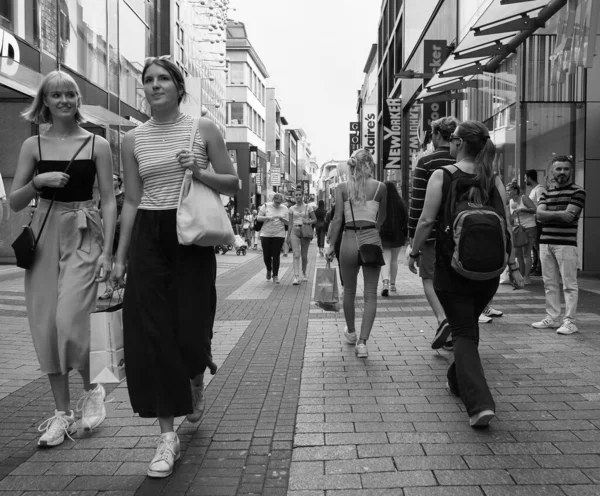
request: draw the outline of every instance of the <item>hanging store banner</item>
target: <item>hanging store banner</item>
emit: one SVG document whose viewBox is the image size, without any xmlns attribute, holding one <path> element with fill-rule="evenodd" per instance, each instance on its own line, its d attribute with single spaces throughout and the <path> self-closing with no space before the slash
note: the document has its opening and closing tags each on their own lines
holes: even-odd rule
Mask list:
<svg viewBox="0 0 600 496">
<path fill-rule="evenodd" d="M 446 61 L 447 52 L 446 48 L 447 44 L 446 40 L 424 40 L 424 63 L 423 72 L 429 74 L 436 74 L 441 66 Z M 426 132 L 431 130 L 431 123 L 440 118 L 446 116 L 446 102 L 435 102 L 433 103 L 423 103 L 423 130 Z M 423 84 L 423 88 L 427 85 L 430 79 L 424 79 Z"/>
<path fill-rule="evenodd" d="M 414 170 L 421 150 L 421 107 L 418 105 L 412 105 L 409 111 L 409 130 L 408 134 L 409 138 L 409 157 L 411 170 Z"/>
<path fill-rule="evenodd" d="M 278 167 L 273 167 L 272 165 L 270 173 L 271 179 L 271 185 L 274 186 L 280 186 L 281 184 L 281 169 Z"/>
<path fill-rule="evenodd" d="M 363 108 L 362 129 L 361 136 L 361 147 L 368 150 L 372 154 L 374 162 L 377 163 L 376 155 L 377 141 L 377 125 L 376 120 L 377 112 L 376 105 L 364 105 Z"/>
<path fill-rule="evenodd" d="M 402 101 L 400 97 L 394 99 L 386 99 L 383 111 L 383 141 L 382 160 L 384 169 L 401 169 L 402 141 Z"/>
</svg>

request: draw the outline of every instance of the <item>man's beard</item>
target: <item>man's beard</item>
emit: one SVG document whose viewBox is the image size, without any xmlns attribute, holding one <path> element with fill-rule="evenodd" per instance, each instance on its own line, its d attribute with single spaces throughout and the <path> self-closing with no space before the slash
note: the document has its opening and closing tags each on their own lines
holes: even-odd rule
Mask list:
<svg viewBox="0 0 600 496">
<path fill-rule="evenodd" d="M 570 179 L 570 175 L 561 174 L 554 177 L 557 184 L 563 185 L 568 183 Z"/>
</svg>

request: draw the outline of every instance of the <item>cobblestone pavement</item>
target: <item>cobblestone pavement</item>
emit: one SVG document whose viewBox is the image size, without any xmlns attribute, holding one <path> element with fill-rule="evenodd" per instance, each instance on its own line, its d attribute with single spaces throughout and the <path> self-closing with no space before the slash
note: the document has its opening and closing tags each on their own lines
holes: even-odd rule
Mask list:
<svg viewBox="0 0 600 496">
<path fill-rule="evenodd" d="M 471 430 L 463 404 L 445 390 L 445 372 L 452 354 L 429 348 L 436 324 L 423 295 L 420 280 L 400 265 L 397 294 L 380 300 L 377 317 L 369 343 L 369 359 L 358 359 L 343 337 L 344 315 L 324 312 L 311 303 L 315 268 L 325 265 L 312 244 L 309 259 L 309 283 L 292 287 L 292 257 L 282 258 L 281 286 L 265 281 L 260 253 L 250 251 L 246 257 L 219 254 L 218 285 L 219 300 L 213 351 L 219 370 L 207 386 L 207 414 L 198 426 L 178 419 L 177 428 L 182 444 L 182 458 L 169 480 L 149 480 L 144 473 L 153 454 L 158 432 L 157 422 L 132 416 L 125 383 L 109 387 L 108 419 L 90 435 L 79 435 L 51 450 L 37 450 L 38 426 L 54 409 L 47 379 L 40 374 L 27 326 L 21 270 L 0 268 L 0 496 L 42 496 L 227 495 L 247 494 L 309 496 L 400 495 L 411 496 L 600 495 L 600 381 L 599 284 L 582 282 L 579 310 L 579 333 L 567 337 L 528 326 L 545 313 L 541 281 L 518 292 L 502 285 L 492 304 L 506 315 L 482 326 L 480 352 L 497 405 L 497 417 L 486 430 Z M 74 399 L 81 393 L 81 383 L 74 373 Z M 362 292 L 358 288 L 357 323 L 361 318 Z"/>
</svg>

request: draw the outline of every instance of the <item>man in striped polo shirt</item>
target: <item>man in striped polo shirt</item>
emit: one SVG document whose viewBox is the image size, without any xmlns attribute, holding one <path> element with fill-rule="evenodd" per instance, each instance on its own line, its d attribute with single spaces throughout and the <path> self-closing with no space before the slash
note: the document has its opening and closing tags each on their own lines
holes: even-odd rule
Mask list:
<svg viewBox="0 0 600 496">
<path fill-rule="evenodd" d="M 457 161 L 450 154 L 450 146 L 449 139 L 460 122 L 454 117 L 450 116 L 441 118 L 432 122 L 432 141 L 435 151 L 419 160 L 413 172 L 413 179 L 408 224 L 408 228 L 411 245 L 416 231 L 417 225 L 423 209 L 427 186 L 429 179 L 435 170 L 444 166 L 453 164 Z M 433 283 L 435 260 L 435 247 L 436 233 L 434 227 L 427 241 L 423 246 L 419 262 L 419 276 L 421 277 L 425 294 L 438 322 L 438 328 L 432 344 L 432 349 L 437 349 L 443 346 L 451 347 L 451 341 L 449 341 L 450 329 L 442 306 L 435 292 Z"/>
<path fill-rule="evenodd" d="M 546 316 L 543 320 L 533 323 L 532 327 L 540 329 L 556 327 L 559 334 L 573 334 L 578 330 L 575 324 L 578 294 L 577 271 L 578 267 L 577 244 L 578 221 L 585 202 L 585 191 L 573 182 L 574 171 L 572 157 L 564 156 L 557 156 L 552 160 L 551 171 L 552 186 L 542 195 L 537 210 L 537 217 L 542 226 L 542 232 L 540 238 L 540 254 L 546 301 Z M 565 304 L 565 315 L 561 325 L 560 320 L 561 306 L 559 288 L 562 279 Z"/>
</svg>

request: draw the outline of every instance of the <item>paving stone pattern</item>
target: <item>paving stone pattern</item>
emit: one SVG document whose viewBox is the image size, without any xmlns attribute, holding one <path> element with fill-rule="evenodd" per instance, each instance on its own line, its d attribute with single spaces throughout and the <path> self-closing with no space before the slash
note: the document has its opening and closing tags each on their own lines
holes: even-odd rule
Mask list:
<svg viewBox="0 0 600 496">
<path fill-rule="evenodd" d="M 311 303 L 316 267 L 325 266 L 312 244 L 309 257 L 309 283 L 292 287 L 292 256 L 282 258 L 281 286 L 267 282 L 260 252 L 249 251 L 247 256 L 218 255 L 218 307 L 212 353 L 220 369 L 215 376 L 207 376 L 207 414 L 198 426 L 177 418 L 176 426 L 182 445 L 182 458 L 169 480 L 151 480 L 144 475 L 154 452 L 158 428 L 155 421 L 132 415 L 125 383 L 109 387 L 108 417 L 100 429 L 50 450 L 37 450 L 38 424 L 53 412 L 53 400 L 46 378 L 40 374 L 28 330 L 20 270 L 0 270 L 0 496 L 42 495 L 46 496 L 221 495 L 247 494 L 308 496 L 401 495 L 411 496 L 600 495 L 600 379 L 597 293 L 580 293 L 580 333 L 561 337 L 552 330 L 534 330 L 528 324 L 544 315 L 544 298 L 540 283 L 519 292 L 502 285 L 493 305 L 506 314 L 481 328 L 481 356 L 497 405 L 497 417 L 488 430 L 471 430 L 462 403 L 445 390 L 445 372 L 452 355 L 429 347 L 436 324 L 423 295 L 420 280 L 400 266 L 397 294 L 379 300 L 379 309 L 369 344 L 369 359 L 357 359 L 351 346 L 345 343 L 343 313 L 324 312 Z M 362 316 L 362 288 L 359 284 L 356 310 L 358 325 Z M 81 381 L 73 374 L 75 401 L 81 392 Z"/>
</svg>

